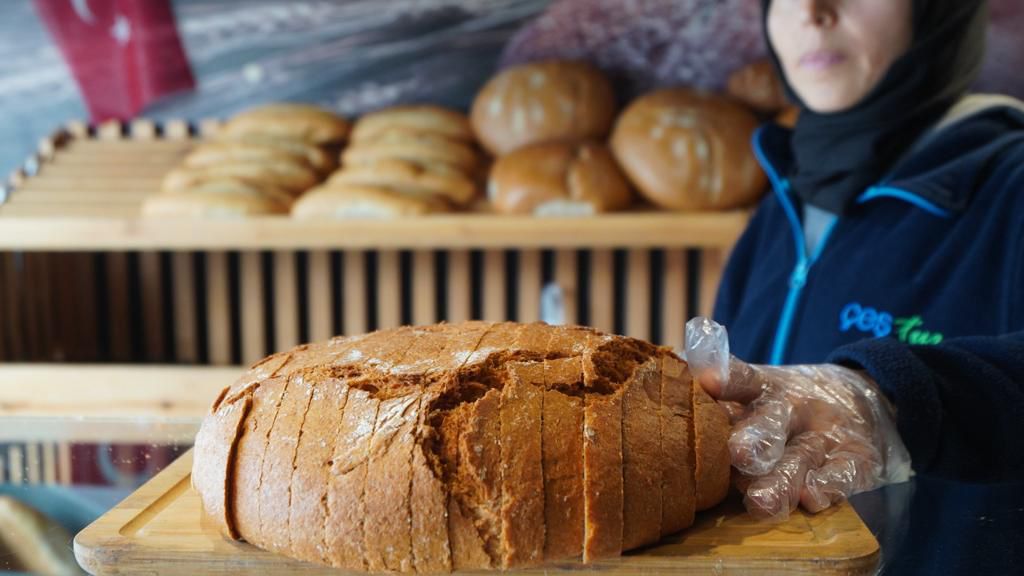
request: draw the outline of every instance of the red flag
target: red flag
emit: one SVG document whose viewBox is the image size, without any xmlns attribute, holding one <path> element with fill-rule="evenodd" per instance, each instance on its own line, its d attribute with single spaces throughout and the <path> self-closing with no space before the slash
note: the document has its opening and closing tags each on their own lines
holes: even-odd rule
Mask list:
<svg viewBox="0 0 1024 576">
<path fill-rule="evenodd" d="M 94 123 L 113 118 L 126 119 L 133 117 L 148 104 L 166 95 L 194 87 L 194 78 L 178 35 L 170 0 L 35 0 L 36 9 L 58 45 L 76 80 Z"/>
</svg>

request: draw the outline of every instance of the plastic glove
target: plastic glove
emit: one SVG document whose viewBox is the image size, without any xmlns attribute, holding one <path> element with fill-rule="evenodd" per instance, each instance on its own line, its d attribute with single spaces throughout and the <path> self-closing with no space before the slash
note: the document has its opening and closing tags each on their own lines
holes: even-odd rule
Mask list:
<svg viewBox="0 0 1024 576">
<path fill-rule="evenodd" d="M 896 429 L 894 408 L 867 374 L 836 365 L 768 366 L 750 365 L 730 355 L 726 328 L 706 318 L 696 318 L 688 322 L 686 332 L 686 357 L 692 373 L 705 390 L 725 407 L 734 426 L 728 443 L 733 465 L 740 473 L 736 483 L 744 495 L 744 505 L 754 517 L 782 521 L 799 505 L 811 512 L 818 512 L 851 495 L 908 479 L 910 474 L 910 457 Z"/>
</svg>

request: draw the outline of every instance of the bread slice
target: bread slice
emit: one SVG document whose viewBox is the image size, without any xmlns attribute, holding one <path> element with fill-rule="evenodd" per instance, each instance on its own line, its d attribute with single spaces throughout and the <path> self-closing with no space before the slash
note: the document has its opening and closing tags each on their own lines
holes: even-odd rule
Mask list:
<svg viewBox="0 0 1024 576">
<path fill-rule="evenodd" d="M 440 426 L 440 454 L 445 470 L 445 480 L 450 489 L 447 506 L 448 518 L 448 539 L 450 543 L 451 562 L 453 570 L 485 569 L 493 566 L 492 558 L 487 552 L 486 547 L 475 526 L 468 510 L 464 510 L 458 499 L 457 493 L 459 489 L 456 485 L 460 463 L 461 449 L 461 436 L 466 425 L 472 404 L 460 404 L 446 414 Z"/>
<path fill-rule="evenodd" d="M 279 553 L 290 551 L 288 527 L 290 515 L 291 482 L 298 445 L 298 440 L 312 395 L 312 386 L 299 375 L 287 377 L 286 385 L 274 423 L 268 439 L 267 453 L 264 459 L 262 473 L 262 487 L 259 494 L 261 544 L 265 549 Z"/>
<path fill-rule="evenodd" d="M 437 452 L 441 442 L 440 431 L 434 426 L 440 424 L 433 411 L 439 401 L 440 392 L 432 392 L 423 395 L 419 409 L 419 417 L 414 431 L 410 474 L 411 482 L 408 504 L 410 525 L 411 566 L 418 572 L 447 572 L 452 570 L 451 548 L 448 538 L 448 486 L 443 482 L 444 476 L 443 463 Z M 422 336 L 418 344 L 409 350 L 402 362 L 391 367 L 392 374 L 403 376 L 409 374 L 430 374 L 439 369 L 437 360 L 444 351 L 445 343 L 443 339 L 431 337 L 438 327 L 422 327 L 415 329 Z"/>
<path fill-rule="evenodd" d="M 411 522 L 411 547 L 414 570 L 419 573 L 451 572 L 452 568 L 451 547 L 448 537 L 448 491 L 443 479 L 442 462 L 433 449 L 441 442 L 440 434 L 428 417 L 430 410 L 437 400 L 437 395 L 432 394 L 423 399 L 417 431 L 417 444 L 413 447 L 412 470 L 412 482 L 410 498 Z"/>
<path fill-rule="evenodd" d="M 662 441 L 662 535 L 675 533 L 693 524 L 695 510 L 695 455 L 693 435 L 694 425 L 692 402 L 692 382 L 686 364 L 672 355 L 662 356 L 660 424 Z"/>
<path fill-rule="evenodd" d="M 262 382 L 252 391 L 252 405 L 245 420 L 243 431 L 236 450 L 236 463 L 232 480 L 233 486 L 232 491 L 234 502 L 235 524 L 239 537 L 251 543 L 258 544 L 262 543 L 261 522 L 261 509 L 262 474 L 269 438 L 286 385 L 285 378 L 275 377 Z"/>
<path fill-rule="evenodd" d="M 327 514 L 325 522 L 325 537 L 328 559 L 333 566 L 359 570 L 366 570 L 363 539 L 363 521 L 366 515 L 363 493 L 367 459 L 373 431 L 373 425 L 376 421 L 379 403 L 367 390 L 350 388 L 345 411 L 341 419 L 335 451 L 332 457 L 327 496 Z"/>
<path fill-rule="evenodd" d="M 501 448 L 502 443 L 501 414 L 502 396 L 501 387 L 503 374 L 497 374 L 493 367 L 492 356 L 504 354 L 508 342 L 515 342 L 523 327 L 508 323 L 500 323 L 490 327 L 467 353 L 452 359 L 452 366 L 464 371 L 464 387 L 459 396 L 464 400 L 476 399 L 466 409 L 466 419 L 459 440 L 457 473 L 450 485 L 453 498 L 458 502 L 461 515 L 471 523 L 477 537 L 462 539 L 474 545 L 479 539 L 492 567 L 500 566 L 508 551 L 503 536 L 505 518 L 502 514 L 505 468 L 503 464 Z"/>
<path fill-rule="evenodd" d="M 502 507 L 502 541 L 506 550 L 502 560 L 502 568 L 520 567 L 540 563 L 543 559 L 545 536 L 544 509 L 544 484 L 542 466 L 542 431 L 544 368 L 543 362 L 513 362 L 506 365 L 508 377 L 501 394 L 501 427 Z"/>
<path fill-rule="evenodd" d="M 659 359 L 652 358 L 635 369 L 631 379 L 625 384 L 623 394 L 622 439 L 623 447 L 623 549 L 628 550 L 656 542 L 661 536 L 662 498 L 662 478 L 661 470 L 662 452 L 659 421 L 661 380 Z"/>
<path fill-rule="evenodd" d="M 463 512 L 472 522 L 492 565 L 499 565 L 506 552 L 502 537 L 503 518 L 501 508 L 503 496 L 504 474 L 501 457 L 501 419 L 500 414 L 502 395 L 500 390 L 491 389 L 468 408 L 466 422 L 459 440 L 459 453 L 458 472 L 452 485 L 453 494 L 458 501 Z"/>
<path fill-rule="evenodd" d="M 335 379 L 328 381 L 315 381 L 309 408 L 300 434 L 295 462 L 296 466 L 291 482 L 291 501 L 288 526 L 291 555 L 302 560 L 324 563 L 328 562 L 324 534 L 327 511 L 326 495 L 331 465 L 330 460 L 334 452 L 345 410 L 349 389 L 341 380 Z"/>
<path fill-rule="evenodd" d="M 367 489 L 371 473 L 378 474 L 379 467 L 372 466 L 387 451 L 380 448 L 392 438 L 396 425 L 395 418 L 404 410 L 396 409 L 394 398 L 382 398 L 377 394 L 379 373 L 400 362 L 415 340 L 402 337 L 409 332 L 409 328 L 401 328 L 392 332 L 378 331 L 355 343 L 352 350 L 359 350 L 362 363 L 368 368 L 367 373 L 350 379 L 349 403 L 356 401 L 355 407 L 364 409 L 363 413 L 346 411 L 346 416 L 351 413 L 353 419 L 342 432 L 333 458 L 332 481 L 328 491 L 329 514 L 327 531 L 328 548 L 334 556 L 331 562 L 343 567 L 382 570 L 384 565 L 380 525 L 374 518 L 367 522 L 368 498 L 378 506 L 381 498 L 373 488 Z M 404 501 L 398 501 L 398 507 L 404 507 Z M 369 411 L 373 411 L 373 419 L 369 419 Z M 337 505 L 332 507 L 332 497 Z M 342 522 L 342 526 L 333 525 Z"/>
<path fill-rule="evenodd" d="M 447 523 L 451 565 L 453 570 L 484 569 L 494 567 L 494 562 L 473 518 L 473 511 L 460 502 L 471 487 L 467 483 L 456 480 L 468 470 L 462 436 L 475 409 L 473 403 L 460 402 L 460 391 L 449 382 L 444 385 L 444 393 L 453 395 L 449 401 L 457 404 L 453 407 L 436 414 L 439 421 L 439 444 L 435 450 L 440 460 L 439 467 L 443 469 L 443 480 L 447 487 Z M 498 325 L 481 322 L 464 323 L 466 329 L 443 340 L 442 348 L 434 354 L 435 362 L 427 373 L 443 373 L 450 370 L 459 370 L 470 364 L 477 364 L 492 351 L 488 349 L 478 355 L 486 338 L 495 331 Z"/>
<path fill-rule="evenodd" d="M 248 395 L 240 401 L 221 405 L 211 412 L 215 413 L 215 425 L 202 427 L 196 437 L 194 447 L 195 457 L 191 481 L 194 488 L 201 496 L 205 512 L 216 524 L 222 533 L 234 539 L 239 538 L 233 509 L 232 480 L 235 455 L 245 419 L 252 405 L 252 399 Z M 204 466 L 194 466 L 196 461 L 204 463 Z"/>
<path fill-rule="evenodd" d="M 364 498 L 366 509 L 381 512 L 366 516 L 364 523 L 364 539 L 368 568 L 374 571 L 412 571 L 411 534 L 411 523 L 409 506 L 412 452 L 416 424 L 419 420 L 420 394 L 407 394 L 381 401 L 371 445 Z"/>
<path fill-rule="evenodd" d="M 584 479 L 584 510 L 586 521 L 584 540 L 583 559 L 586 564 L 602 558 L 618 556 L 622 553 L 623 529 L 622 422 L 622 395 L 620 390 L 607 396 L 592 395 L 585 399 L 584 416 Z"/>
<path fill-rule="evenodd" d="M 696 510 L 700 511 L 712 507 L 721 501 L 728 494 L 731 469 L 731 461 L 727 444 L 730 429 L 728 417 L 725 412 L 702 388 L 698 383 L 692 382 L 693 399 L 696 463 L 695 473 L 696 481 Z"/>
<path fill-rule="evenodd" d="M 544 375 L 545 387 L 543 405 L 542 438 L 546 531 L 544 553 L 545 560 L 557 560 L 582 556 L 585 523 L 583 475 L 583 423 L 584 415 L 582 381 L 582 360 L 578 356 L 549 360 L 544 363 Z"/>
</svg>

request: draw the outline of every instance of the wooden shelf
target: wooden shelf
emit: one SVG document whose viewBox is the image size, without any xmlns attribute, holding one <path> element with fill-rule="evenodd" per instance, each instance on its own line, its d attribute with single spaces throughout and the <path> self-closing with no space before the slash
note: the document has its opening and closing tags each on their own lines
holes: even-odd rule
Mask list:
<svg viewBox="0 0 1024 576">
<path fill-rule="evenodd" d="M 191 130 L 183 122 L 170 122 L 158 128 L 151 122 L 140 120 L 126 126 L 111 122 L 91 130 L 78 123 L 41 142 L 39 153 L 28 162 L 29 170 L 15 173 L 0 200 L 0 250 L 46 251 L 141 250 L 305 249 L 603 248 L 730 248 L 749 219 L 749 211 L 691 214 L 650 211 L 637 211 L 590 217 L 566 218 L 511 217 L 486 213 L 467 213 L 392 220 L 298 221 L 282 216 L 229 220 L 169 219 L 140 218 L 139 209 L 144 199 L 158 190 L 162 176 L 180 161 L 194 143 Z M 198 132 L 216 123 L 202 122 Z"/>
<path fill-rule="evenodd" d="M 438 216 L 385 221 L 301 222 L 282 217 L 253 218 L 241 221 L 165 220 L 142 219 L 125 215 L 118 217 L 29 214 L 9 216 L 0 208 L 0 250 L 149 250 L 321 248 L 567 248 L 718 247 L 731 245 L 745 227 L 748 216 L 746 212 L 694 215 L 652 213 L 611 215 L 589 218 L 569 218 L 547 219 L 485 215 Z"/>
</svg>

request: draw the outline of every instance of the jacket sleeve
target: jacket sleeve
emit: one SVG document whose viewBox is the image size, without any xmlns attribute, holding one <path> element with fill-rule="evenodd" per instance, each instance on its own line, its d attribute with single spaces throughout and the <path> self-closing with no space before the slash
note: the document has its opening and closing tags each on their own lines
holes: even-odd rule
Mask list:
<svg viewBox="0 0 1024 576">
<path fill-rule="evenodd" d="M 913 467 L 917 472 L 971 481 L 1006 481 L 1024 478 L 1024 331 L 1001 336 L 969 337 L 953 339 L 936 346 L 910 346 L 893 339 L 866 340 L 839 348 L 829 357 L 829 362 L 867 371 L 895 404 L 899 431 L 912 457 Z"/>
</svg>

